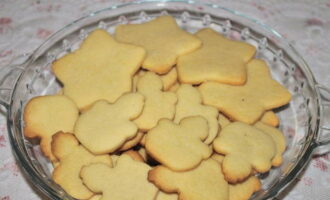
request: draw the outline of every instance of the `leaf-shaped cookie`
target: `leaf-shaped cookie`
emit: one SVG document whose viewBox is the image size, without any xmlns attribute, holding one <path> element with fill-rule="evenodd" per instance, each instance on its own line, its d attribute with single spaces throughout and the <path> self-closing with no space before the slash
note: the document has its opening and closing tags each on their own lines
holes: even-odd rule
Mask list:
<svg viewBox="0 0 330 200">
<path fill-rule="evenodd" d="M 177 66 L 179 79 L 182 83 L 198 84 L 207 81 L 214 81 L 228 84 L 241 85 L 246 82 L 246 68 L 245 64 L 253 57 L 256 51 L 255 47 L 249 44 L 244 42 L 231 40 L 212 30 L 213 29 L 205 28 L 196 33 L 197 37 L 202 40 L 203 44 L 201 48 L 191 53 L 179 57 Z"/>
<path fill-rule="evenodd" d="M 146 49 L 147 53 L 146 59 L 142 62 L 142 67 L 151 71 L 161 74 L 167 73 L 176 63 L 178 56 L 188 53 L 196 49 L 201 46 L 201 41 L 195 36 L 182 30 L 176 23 L 175 19 L 170 16 L 161 16 L 147 23 L 139 24 L 135 24 L 121 25 L 117 26 L 115 36 L 118 41 L 129 43 L 140 46 L 144 47 Z"/>
<path fill-rule="evenodd" d="M 163 191 L 171 193 L 171 192 L 175 192 L 179 194 L 179 200 L 228 200 L 229 196 L 229 192 L 228 183 L 226 182 L 222 173 L 221 166 L 217 162 L 212 159 L 207 159 L 195 168 L 191 170 L 183 172 L 176 172 L 169 169 L 163 166 L 158 166 L 153 169 L 149 172 L 148 179 L 152 182 Z"/>
<path fill-rule="evenodd" d="M 178 102 L 176 108 L 174 122 L 179 123 L 183 118 L 191 116 L 202 116 L 207 120 L 209 128 L 209 133 L 207 139 L 203 143 L 211 144 L 218 133 L 219 124 L 217 119 L 218 115 L 218 110 L 211 106 L 203 105 L 202 102 L 201 96 L 197 88 L 187 84 L 182 84 L 178 89 L 176 93 L 178 98 Z"/>
<path fill-rule="evenodd" d="M 132 77 L 139 68 L 145 56 L 145 51 L 143 48 L 128 44 L 120 43 L 114 40 L 108 32 L 98 29 L 89 34 L 78 50 L 64 56 L 53 63 L 52 69 L 56 76 L 64 85 L 63 91 L 65 95 L 71 98 L 77 105 L 81 109 L 85 109 L 97 100 L 103 99 L 113 103 L 122 95 L 126 92 L 130 92 L 132 85 L 131 81 Z"/>
<path fill-rule="evenodd" d="M 84 167 L 81 171 L 81 176 L 86 186 L 96 193 L 102 193 L 102 200 L 153 200 L 156 196 L 158 189 L 151 183 L 147 180 L 148 172 L 151 168 L 151 167 L 144 163 L 139 161 L 135 161 L 127 155 L 123 155 L 118 158 L 115 168 L 110 168 L 109 166 L 102 164 L 94 164 Z"/>
<path fill-rule="evenodd" d="M 73 132 L 74 126 L 79 114 L 79 110 L 72 100 L 62 95 L 56 95 L 52 96 L 42 96 L 33 98 L 29 101 L 25 107 L 24 112 L 24 135 L 29 138 L 37 137 L 41 138 L 40 146 L 43 153 L 52 161 L 56 161 L 56 157 L 52 154 L 51 149 L 51 145 L 52 137 L 55 133 L 60 131 L 67 132 Z"/>
<path fill-rule="evenodd" d="M 173 170 L 178 171 L 185 171 L 191 169 L 195 167 L 203 160 L 211 156 L 212 150 L 203 141 L 207 138 L 208 134 L 208 128 L 207 121 L 203 118 L 199 116 L 198 117 L 194 117 L 188 117 L 182 120 L 180 124 L 176 124 L 171 121 L 167 119 L 163 119 L 159 121 L 158 125 L 147 133 L 145 144 L 146 149 L 149 154 L 156 160 L 162 164 Z"/>
<path fill-rule="evenodd" d="M 243 180 L 250 175 L 253 168 L 258 172 L 263 173 L 269 171 L 272 165 L 272 161 L 276 153 L 276 147 L 272 137 L 255 127 L 239 122 L 233 122 L 223 128 L 218 137 L 214 141 L 214 150 L 219 153 L 225 155 L 222 165 L 225 176 L 227 181 L 231 183 L 236 183 Z"/>
<path fill-rule="evenodd" d="M 58 184 L 69 194 L 73 197 L 79 199 L 86 199 L 90 198 L 93 194 L 83 183 L 80 177 L 80 171 L 82 167 L 93 163 L 103 163 L 112 166 L 111 156 L 107 155 L 102 155 L 98 156 L 94 155 L 87 150 L 81 145 L 79 145 L 78 141 L 73 135 L 68 133 L 58 132 L 53 136 L 52 145 L 52 151 L 55 156 L 59 159 L 59 163 L 52 173 L 52 177 L 54 181 Z"/>
<path fill-rule="evenodd" d="M 74 133 L 80 142 L 89 150 L 95 154 L 112 153 L 124 144 L 126 140 L 130 139 L 136 136 L 138 128 L 132 121 L 139 116 L 142 111 L 144 103 L 144 97 L 138 93 L 127 93 L 118 99 L 114 104 L 110 104 L 106 101 L 102 100 L 98 101 L 88 110 L 79 116 L 75 126 Z"/>
<path fill-rule="evenodd" d="M 145 99 L 145 103 L 144 108 L 140 116 L 133 121 L 136 123 L 140 130 L 146 131 L 154 127 L 158 122 L 162 118 L 173 119 L 175 112 L 175 105 L 177 101 L 176 94 L 171 92 L 162 92 L 163 84 L 161 80 L 157 75 L 152 72 L 148 72 L 139 78 L 137 88 L 138 92 L 144 95 Z"/>
<path fill-rule="evenodd" d="M 270 72 L 265 62 L 261 60 L 256 59 L 249 62 L 247 66 L 248 75 L 248 79 L 245 85 L 241 86 L 233 86 L 225 84 L 213 82 L 207 82 L 202 84 L 199 88 L 202 95 L 204 105 L 205 104 L 215 106 L 222 112 L 234 120 L 244 122 L 250 124 L 254 123 L 259 120 L 265 111 L 268 110 L 285 105 L 290 101 L 291 95 L 287 89 L 271 78 Z"/>
</svg>

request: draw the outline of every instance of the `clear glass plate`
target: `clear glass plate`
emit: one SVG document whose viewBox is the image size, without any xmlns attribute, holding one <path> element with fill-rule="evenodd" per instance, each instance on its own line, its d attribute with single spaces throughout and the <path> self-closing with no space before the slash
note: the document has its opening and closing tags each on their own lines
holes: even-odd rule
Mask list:
<svg viewBox="0 0 330 200">
<path fill-rule="evenodd" d="M 131 3 L 112 7 L 91 14 L 70 24 L 55 34 L 35 51 L 23 64 L 12 66 L 2 69 L 0 77 L 0 103 L 7 108 L 8 125 L 9 135 L 14 152 L 19 164 L 32 183 L 52 199 L 73 199 L 51 180 L 52 165 L 40 152 L 37 140 L 28 140 L 24 138 L 23 131 L 24 122 L 22 116 L 25 104 L 34 96 L 58 93 L 61 88 L 51 70 L 51 63 L 56 59 L 78 48 L 82 40 L 87 36 L 89 32 L 97 28 L 105 29 L 110 33 L 114 32 L 116 25 L 130 23 L 142 23 L 161 15 L 170 15 L 176 18 L 179 25 L 185 30 L 193 33 L 202 28 L 209 27 L 233 39 L 247 42 L 257 47 L 256 57 L 265 60 L 270 67 L 273 77 L 288 89 L 292 95 L 292 100 L 289 105 L 276 110 L 281 121 L 280 128 L 283 132 L 287 141 L 287 148 L 284 154 L 284 161 L 280 167 L 272 169 L 269 173 L 260 175 L 262 182 L 262 189 L 251 198 L 255 200 L 273 198 L 289 184 L 298 174 L 308 161 L 314 149 L 318 146 L 327 144 L 329 139 L 319 139 L 321 133 L 326 132 L 329 128 L 325 126 L 323 111 L 329 104 L 329 90 L 318 85 L 305 62 L 289 44 L 276 32 L 265 25 L 238 12 L 217 5 L 196 3 L 192 1 L 147 1 Z"/>
</svg>

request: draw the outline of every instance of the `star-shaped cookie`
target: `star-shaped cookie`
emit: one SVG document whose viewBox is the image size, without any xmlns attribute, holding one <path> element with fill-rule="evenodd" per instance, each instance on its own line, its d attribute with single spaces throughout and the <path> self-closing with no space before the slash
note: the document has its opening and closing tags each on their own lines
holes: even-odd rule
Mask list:
<svg viewBox="0 0 330 200">
<path fill-rule="evenodd" d="M 191 53 L 179 57 L 177 66 L 179 79 L 182 83 L 198 84 L 207 81 L 213 81 L 235 85 L 243 85 L 246 81 L 246 64 L 254 55 L 256 51 L 255 47 L 247 43 L 228 39 L 211 29 L 207 28 L 208 29 L 203 29 L 196 33 L 197 37 L 202 40 L 203 44 L 201 48 Z"/>
<path fill-rule="evenodd" d="M 225 84 L 213 82 L 207 82 L 202 84 L 199 88 L 202 95 L 204 105 L 205 104 L 214 106 L 235 121 L 239 121 L 251 124 L 259 120 L 265 111 L 282 106 L 290 102 L 291 96 L 288 90 L 281 85 L 276 81 L 272 79 L 270 72 L 265 62 L 258 59 L 254 59 L 247 64 L 248 79 L 245 85 L 241 86 L 233 86 Z"/>
<path fill-rule="evenodd" d="M 89 34 L 78 50 L 72 53 L 68 54 L 54 62 L 52 68 L 56 76 L 64 85 L 63 93 L 74 101 L 80 109 L 86 108 L 97 100 L 103 99 L 112 103 L 118 99 L 123 93 L 130 91 L 132 86 L 131 82 L 132 77 L 139 68 L 145 56 L 145 51 L 143 48 L 128 44 L 120 43 L 114 40 L 108 32 L 98 29 Z"/>
<path fill-rule="evenodd" d="M 145 48 L 147 52 L 147 56 L 142 65 L 143 68 L 161 74 L 167 73 L 172 67 L 176 64 L 178 56 L 188 53 L 193 51 L 201 46 L 201 41 L 195 36 L 182 30 L 177 24 L 174 18 L 170 16 L 162 16 L 143 24 L 135 24 L 121 25 L 116 28 L 115 36 L 118 41 L 129 43 L 140 46 Z"/>
</svg>

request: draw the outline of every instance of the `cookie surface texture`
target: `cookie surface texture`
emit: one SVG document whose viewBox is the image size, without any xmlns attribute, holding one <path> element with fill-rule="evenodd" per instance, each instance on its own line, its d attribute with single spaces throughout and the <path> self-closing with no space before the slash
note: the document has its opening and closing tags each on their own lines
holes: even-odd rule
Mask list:
<svg viewBox="0 0 330 200">
<path fill-rule="evenodd" d="M 250 124 L 254 123 L 261 118 L 265 111 L 285 105 L 290 101 L 291 95 L 287 89 L 271 78 L 270 72 L 265 62 L 261 60 L 255 59 L 248 63 L 247 67 L 248 75 L 248 79 L 245 85 L 241 86 L 234 86 L 213 82 L 207 82 L 202 84 L 199 88 L 203 99 L 203 103 L 207 105 L 211 105 L 216 107 L 227 116 L 236 121 L 244 122 Z"/>
<path fill-rule="evenodd" d="M 81 176 L 86 186 L 96 193 L 102 193 L 102 200 L 153 200 L 156 196 L 158 190 L 153 184 L 148 181 L 148 171 L 152 168 L 146 164 L 142 162 L 136 161 L 131 158 L 127 155 L 122 155 L 118 160 L 115 167 L 113 168 L 103 164 L 94 164 L 84 167 L 81 172 Z"/>
<path fill-rule="evenodd" d="M 145 147 L 148 153 L 156 160 L 171 169 L 175 171 L 185 171 L 191 169 L 195 167 L 203 160 L 211 156 L 212 150 L 203 141 L 207 138 L 208 134 L 208 127 L 207 122 L 204 118 L 197 116 L 199 117 L 188 117 L 182 120 L 180 124 L 176 124 L 169 120 L 165 119 L 160 120 L 157 126 L 149 131 L 147 134 Z"/>
<path fill-rule="evenodd" d="M 201 30 L 195 34 L 203 43 L 202 47 L 195 51 L 186 55 L 179 57 L 177 66 L 179 79 L 182 83 L 198 84 L 207 81 L 213 81 L 235 85 L 243 85 L 246 81 L 246 64 L 254 55 L 256 51 L 255 47 L 247 43 L 228 39 L 211 29 L 207 28 Z"/>
<path fill-rule="evenodd" d="M 132 120 L 138 117 L 142 111 L 144 103 L 144 96 L 138 93 L 127 93 L 119 98 L 113 105 L 104 100 L 97 101 L 91 108 L 79 116 L 75 126 L 74 133 L 80 142 L 89 150 L 93 153 L 96 154 L 110 153 L 115 151 L 123 145 L 128 140 L 136 136 L 138 128 Z"/>
<path fill-rule="evenodd" d="M 212 159 L 207 159 L 195 168 L 191 170 L 184 172 L 176 172 L 169 169 L 163 166 L 158 166 L 153 169 L 149 172 L 148 179 L 152 182 L 163 191 L 168 193 L 175 192 L 179 194 L 179 199 L 182 200 L 221 200 L 228 200 L 229 196 L 229 192 L 228 183 L 226 182 L 222 173 L 221 166 L 217 162 Z"/>
<path fill-rule="evenodd" d="M 79 113 L 77 106 L 70 99 L 65 96 L 59 95 L 55 95 L 53 96 L 42 96 L 33 98 L 26 104 L 24 112 L 24 116 L 23 116 L 25 125 L 24 128 L 24 135 L 29 138 L 37 137 L 41 138 L 40 146 L 42 151 L 50 160 L 55 161 L 56 159 L 51 151 L 51 143 L 52 137 L 55 133 L 60 131 L 73 133 L 74 125 L 78 117 Z"/>
<path fill-rule="evenodd" d="M 78 50 L 64 56 L 53 63 L 52 69 L 56 76 L 64 85 L 63 91 L 65 95 L 71 98 L 77 105 L 81 109 L 85 109 L 97 100 L 103 99 L 113 103 L 122 95 L 126 92 L 130 92 L 132 85 L 131 81 L 132 77 L 139 68 L 144 58 L 146 53 L 144 49 L 133 45 L 120 43 L 114 40 L 110 34 L 103 30 L 99 29 L 89 34 Z"/>
<path fill-rule="evenodd" d="M 258 129 L 252 126 L 239 122 L 233 122 L 222 129 L 219 135 L 214 141 L 214 150 L 219 153 L 225 155 L 222 165 L 223 171 L 225 175 L 227 181 L 231 183 L 236 183 L 241 181 L 248 177 L 254 168 L 258 172 L 263 173 L 269 171 L 272 165 L 272 160 L 276 153 L 276 148 L 275 144 L 273 140 L 269 135 Z"/>
<path fill-rule="evenodd" d="M 197 88 L 187 84 L 182 84 L 178 89 L 176 93 L 178 98 L 178 102 L 176 108 L 174 122 L 179 123 L 183 118 L 191 116 L 202 116 L 207 120 L 209 128 L 209 132 L 208 136 L 204 142 L 207 144 L 211 144 L 218 133 L 219 126 L 217 116 L 218 118 L 218 110 L 211 106 L 203 105 L 201 96 Z"/>
<path fill-rule="evenodd" d="M 143 24 L 135 24 L 121 25 L 117 26 L 115 34 L 116 39 L 122 42 L 129 43 L 140 46 L 145 48 L 148 54 L 142 64 L 142 68 L 161 74 L 167 73 L 176 63 L 178 56 L 188 53 L 195 50 L 201 46 L 201 41 L 195 36 L 182 30 L 176 23 L 175 19 L 170 16 L 162 16 L 150 21 Z"/>
<path fill-rule="evenodd" d="M 111 167 L 112 165 L 111 157 L 108 155 L 104 155 L 96 156 L 92 154 L 81 145 L 80 145 L 75 137 L 72 134 L 60 132 L 53 136 L 52 146 L 52 150 L 54 154 L 59 160 L 59 164 L 54 170 L 52 176 L 53 180 L 58 184 L 69 194 L 73 197 L 79 199 L 86 199 L 90 198 L 93 194 L 83 183 L 80 177 L 79 178 L 81 167 L 94 163 L 103 163 Z"/>
<path fill-rule="evenodd" d="M 163 118 L 173 119 L 175 112 L 175 106 L 177 102 L 177 98 L 175 93 L 169 92 L 162 92 L 163 86 L 161 79 L 154 73 L 152 72 L 148 72 L 139 78 L 138 82 L 137 91 L 145 96 L 145 104 L 142 112 L 140 116 L 136 119 L 134 121 L 141 131 L 146 131 L 152 128 L 157 125 L 158 121 Z"/>
<path fill-rule="evenodd" d="M 276 148 L 276 154 L 272 161 L 272 165 L 276 167 L 280 166 L 281 165 L 283 160 L 282 155 L 285 150 L 286 146 L 286 141 L 284 136 L 282 132 L 276 128 L 273 127 L 269 125 L 267 125 L 261 122 L 257 122 L 254 126 L 262 131 L 272 137 L 273 141 L 275 142 Z"/>
</svg>

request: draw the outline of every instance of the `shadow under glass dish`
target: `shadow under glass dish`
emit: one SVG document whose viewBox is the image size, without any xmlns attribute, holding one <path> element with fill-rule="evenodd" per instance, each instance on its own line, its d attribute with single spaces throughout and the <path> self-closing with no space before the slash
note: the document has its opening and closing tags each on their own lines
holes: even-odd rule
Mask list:
<svg viewBox="0 0 330 200">
<path fill-rule="evenodd" d="M 60 91 L 61 86 L 51 71 L 51 63 L 62 56 L 77 49 L 88 33 L 98 28 L 106 29 L 111 35 L 118 24 L 137 23 L 142 23 L 162 15 L 170 15 L 174 17 L 181 28 L 192 33 L 203 28 L 211 28 L 233 39 L 245 41 L 253 45 L 257 48 L 256 58 L 262 59 L 268 63 L 272 76 L 290 91 L 292 95 L 292 99 L 289 105 L 276 110 L 281 122 L 280 127 L 286 137 L 287 149 L 283 156 L 283 163 L 280 167 L 272 169 L 269 173 L 260 175 L 262 183 L 262 189 L 251 197 L 255 200 L 273 198 L 292 181 L 306 164 L 311 156 L 314 149 L 321 144 L 327 144 L 329 141 L 319 141 L 318 136 L 322 129 L 322 103 L 318 86 L 305 62 L 287 42 L 276 32 L 259 22 L 237 12 L 217 5 L 196 3 L 192 1 L 149 1 L 145 2 L 138 2 L 115 6 L 93 13 L 70 24 L 55 34 L 36 50 L 25 63 L 5 70 L 6 77 L 0 84 L 10 89 L 0 88 L 1 103 L 7 107 L 9 137 L 14 151 L 19 164 L 32 183 L 52 199 L 73 199 L 51 180 L 52 165 L 40 152 L 38 141 L 25 139 L 23 133 L 24 122 L 22 113 L 25 105 L 32 97 L 50 94 L 56 94 Z M 330 94 L 329 90 L 325 88 L 321 89 Z"/>
</svg>

